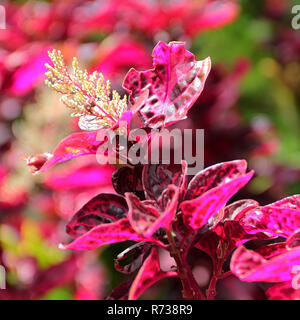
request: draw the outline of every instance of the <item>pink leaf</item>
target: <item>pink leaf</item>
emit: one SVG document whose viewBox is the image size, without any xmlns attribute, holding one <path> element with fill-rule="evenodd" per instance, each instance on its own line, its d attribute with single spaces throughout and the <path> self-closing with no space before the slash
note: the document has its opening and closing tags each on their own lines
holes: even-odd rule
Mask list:
<svg viewBox="0 0 300 320">
<path fill-rule="evenodd" d="M 292 272 L 293 266 L 300 264 L 300 248 L 294 249 L 275 256 L 271 259 L 267 260 L 257 252 L 251 250 L 247 250 L 245 247 L 241 246 L 234 253 L 231 260 L 231 270 L 240 280 L 250 282 L 280 282 L 292 280 L 293 276 Z"/>
<path fill-rule="evenodd" d="M 236 178 L 245 174 L 247 170 L 247 162 L 244 160 L 234 160 L 236 161 L 225 162 L 214 165 L 207 168 L 201 171 L 196 175 L 194 177 L 189 184 L 185 196 L 185 200 L 190 200 L 201 195 L 208 190 L 224 184 Z"/>
<path fill-rule="evenodd" d="M 133 281 L 132 279 L 129 280 L 121 284 L 115 288 L 113 290 L 109 295 L 107 298 L 107 300 L 128 300 L 128 297 L 129 291 Z"/>
<path fill-rule="evenodd" d="M 135 300 L 147 289 L 160 280 L 166 277 L 173 277 L 178 275 L 174 272 L 165 272 L 161 271 L 159 261 L 159 257 L 157 249 L 154 247 L 148 257 L 139 271 L 136 277 L 131 286 L 128 299 L 131 300 Z"/>
<path fill-rule="evenodd" d="M 143 203 L 138 197 L 131 193 L 126 193 L 125 195 L 129 207 L 128 218 L 134 230 L 138 233 L 142 235 L 147 234 L 152 225 L 156 222 L 160 215 L 156 207 Z"/>
<path fill-rule="evenodd" d="M 240 221 L 244 228 L 247 233 L 255 234 L 261 232 L 266 232 L 271 234 L 277 236 L 289 237 L 293 232 L 300 228 L 300 210 L 279 207 L 265 206 L 253 210 L 247 213 Z"/>
<path fill-rule="evenodd" d="M 186 176 L 186 166 L 184 162 L 183 165 L 175 165 L 157 164 L 153 164 L 145 165 L 143 169 L 142 178 L 143 186 L 145 193 L 146 198 L 150 200 L 154 200 L 158 202 L 164 190 L 171 184 L 180 187 L 184 184 Z"/>
<path fill-rule="evenodd" d="M 208 230 L 202 235 L 201 236 L 199 240 L 195 245 L 195 247 L 203 251 L 209 255 L 212 259 L 215 264 L 217 263 L 217 250 L 219 243 L 220 239 L 218 235 L 214 232 L 210 230 Z"/>
<path fill-rule="evenodd" d="M 294 196 L 287 197 L 275 202 L 270 204 L 264 207 L 274 207 L 287 208 L 291 209 L 298 210 L 300 211 L 300 195 L 292 195 Z"/>
<path fill-rule="evenodd" d="M 284 242 L 280 242 L 282 243 L 275 243 L 267 245 L 260 247 L 254 251 L 256 252 L 266 259 L 270 259 L 271 258 L 287 251 L 286 243 Z"/>
<path fill-rule="evenodd" d="M 103 224 L 115 222 L 121 219 L 126 218 L 128 210 L 128 207 L 125 198 L 119 195 L 111 194 L 100 194 L 92 199 L 79 210 L 73 217 L 66 227 L 66 230 L 69 235 L 75 238 L 83 235 L 91 229 L 99 224 Z"/>
<path fill-rule="evenodd" d="M 89 231 L 76 239 L 71 243 L 67 245 L 60 245 L 60 248 L 66 250 L 66 249 L 83 250 L 89 250 L 97 248 L 105 244 L 115 243 L 130 240 L 139 242 L 140 241 L 148 241 L 159 244 L 161 243 L 159 241 L 151 238 L 146 238 L 137 234 L 131 226 L 127 219 L 121 219 L 116 222 L 112 223 L 104 224 L 99 225 L 93 228 Z"/>
<path fill-rule="evenodd" d="M 163 42 L 159 42 L 152 52 L 154 68 L 146 71 L 139 72 L 134 69 L 130 70 L 124 80 L 123 85 L 128 92 L 132 103 L 147 89 L 149 90 L 149 96 L 147 102 L 139 111 L 146 124 L 154 117 L 161 114 L 166 116 L 165 126 L 185 118 L 188 111 L 203 90 L 204 84 L 210 70 L 211 63 L 209 58 L 201 61 L 195 61 L 195 56 L 184 48 L 184 43 L 180 42 L 171 42 L 167 44 Z"/>
<path fill-rule="evenodd" d="M 146 237 L 152 236 L 154 232 L 160 228 L 164 228 L 169 230 L 175 216 L 178 202 L 178 188 L 173 185 L 169 185 L 165 193 L 166 193 L 165 207 L 163 212 L 158 211 L 159 209 L 152 205 L 148 204 L 152 201 L 147 201 L 141 202 L 135 195 L 128 193 L 126 195 L 127 202 L 129 207 L 128 218 L 133 228 L 140 234 Z"/>
<path fill-rule="evenodd" d="M 110 185 L 111 177 L 114 171 L 115 167 L 107 165 L 100 166 L 96 161 L 87 165 L 85 161 L 83 164 L 77 165 L 69 165 L 61 169 L 55 170 L 51 170 L 44 180 L 44 184 L 48 187 L 54 190 L 73 190 L 80 189 L 80 191 L 86 188 L 98 187 L 102 186 L 106 186 Z"/>
<path fill-rule="evenodd" d="M 292 249 L 300 246 L 300 229 L 297 230 L 288 238 L 286 242 L 286 246 L 288 249 Z"/>
<path fill-rule="evenodd" d="M 259 206 L 259 203 L 251 199 L 246 199 L 244 200 L 240 200 L 233 203 L 227 206 L 224 211 L 224 215 L 223 219 L 224 221 L 228 220 L 231 221 L 233 220 L 238 221 L 249 211 Z"/>
<path fill-rule="evenodd" d="M 198 197 L 194 199 L 185 201 L 181 203 L 180 208 L 182 210 L 185 223 L 195 230 L 201 227 L 226 204 L 229 199 L 240 189 L 247 184 L 253 175 L 253 170 L 247 174 L 238 177 L 234 179 L 229 179 L 229 182 L 211 189 Z"/>
<path fill-rule="evenodd" d="M 286 282 L 274 285 L 267 289 L 265 293 L 269 300 L 300 300 L 300 291 L 298 288 L 297 290 L 293 288 L 291 282 L 289 281 L 287 282 Z"/>
<path fill-rule="evenodd" d="M 44 172 L 50 168 L 57 164 L 71 159 L 77 157 L 84 155 L 92 154 L 96 154 L 97 150 L 101 143 L 101 141 L 97 140 L 97 131 L 92 132 L 85 132 L 75 133 L 70 135 L 60 142 L 54 151 L 52 157 L 44 163 L 38 172 Z"/>
<path fill-rule="evenodd" d="M 139 192 L 143 193 L 142 182 L 142 177 L 141 179 L 143 167 L 141 166 L 135 166 L 132 168 L 125 166 L 122 167 L 118 168 L 113 174 L 111 178 L 113 186 L 116 192 L 123 195 L 127 192 Z"/>
<path fill-rule="evenodd" d="M 259 205 L 256 201 L 248 199 L 244 200 L 240 200 L 233 203 L 225 207 L 224 210 L 213 216 L 210 221 L 210 226 L 215 226 L 220 222 L 223 224 L 228 222 L 229 223 L 233 224 L 233 222 L 237 222 L 237 225 L 239 225 L 238 220 L 243 216 L 249 211 L 256 207 L 260 206 Z"/>
</svg>

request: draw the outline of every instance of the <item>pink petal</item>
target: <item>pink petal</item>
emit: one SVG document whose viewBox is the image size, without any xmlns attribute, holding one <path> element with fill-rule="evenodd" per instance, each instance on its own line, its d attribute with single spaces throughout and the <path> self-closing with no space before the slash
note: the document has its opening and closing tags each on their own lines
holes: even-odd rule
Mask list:
<svg viewBox="0 0 300 320">
<path fill-rule="evenodd" d="M 195 199 L 185 201 L 181 203 L 180 208 L 182 210 L 185 223 L 195 230 L 201 227 L 226 204 L 228 200 L 244 186 L 246 185 L 253 175 L 253 171 L 249 172 L 249 173 L 231 180 L 229 182 L 209 190 Z"/>
<path fill-rule="evenodd" d="M 155 283 L 162 279 L 166 277 L 177 276 L 177 273 L 173 272 L 165 272 L 161 271 L 159 261 L 159 257 L 157 249 L 154 247 L 148 257 L 139 271 L 136 277 L 131 286 L 128 299 L 131 300 L 136 300 L 141 294 Z"/>
<path fill-rule="evenodd" d="M 153 64 L 154 68 L 146 71 L 139 72 L 134 69 L 130 70 L 124 80 L 123 85 L 128 92 L 132 103 L 147 89 L 149 90 L 149 96 L 145 106 L 139 111 L 146 124 L 154 117 L 161 114 L 166 116 L 165 126 L 185 118 L 188 111 L 203 90 L 204 84 L 210 70 L 211 63 L 209 58 L 201 61 L 195 61 L 195 56 L 184 48 L 184 43 L 180 42 L 171 42 L 167 44 L 163 42 L 159 42 L 153 51 Z"/>
<path fill-rule="evenodd" d="M 241 246 L 234 253 L 232 257 L 230 266 L 232 271 L 240 280 L 250 282 L 277 282 L 290 281 L 293 277 L 292 270 L 295 265 L 300 265 L 300 248 L 294 249 L 275 256 L 269 260 L 267 260 L 257 252 L 251 250 L 247 250 L 245 247 Z"/>
</svg>

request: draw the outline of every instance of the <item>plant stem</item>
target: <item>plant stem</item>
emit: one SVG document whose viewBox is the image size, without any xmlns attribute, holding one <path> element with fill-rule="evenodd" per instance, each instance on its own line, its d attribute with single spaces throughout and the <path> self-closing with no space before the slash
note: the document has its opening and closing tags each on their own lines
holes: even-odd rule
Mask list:
<svg viewBox="0 0 300 320">
<path fill-rule="evenodd" d="M 189 266 L 187 263 L 184 255 L 182 255 L 181 249 L 177 247 L 171 230 L 167 230 L 167 235 L 169 243 L 171 256 L 173 257 L 177 265 L 177 271 L 182 284 L 182 289 L 183 287 L 182 294 L 184 299 L 191 300 L 204 300 L 205 298 L 195 279 Z"/>
<path fill-rule="evenodd" d="M 220 251 L 217 257 L 216 261 L 214 261 L 213 266 L 213 274 L 209 284 L 209 286 L 206 292 L 206 294 L 207 300 L 214 300 L 216 295 L 216 285 L 218 280 L 222 278 L 226 274 L 223 274 L 223 265 L 229 254 L 228 248 L 226 244 L 221 242 L 219 245 L 220 245 Z"/>
<path fill-rule="evenodd" d="M 216 286 L 217 282 L 221 276 L 219 273 L 219 268 L 217 268 L 217 271 L 215 268 L 208 288 L 206 292 L 207 298 L 207 300 L 214 300 L 216 293 Z"/>
</svg>

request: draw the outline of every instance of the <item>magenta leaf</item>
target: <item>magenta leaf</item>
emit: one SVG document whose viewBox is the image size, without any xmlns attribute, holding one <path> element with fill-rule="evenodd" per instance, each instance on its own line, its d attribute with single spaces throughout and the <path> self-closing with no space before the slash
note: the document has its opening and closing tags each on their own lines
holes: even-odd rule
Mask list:
<svg viewBox="0 0 300 320">
<path fill-rule="evenodd" d="M 229 249 L 227 250 L 232 249 L 241 244 L 242 244 L 250 239 L 256 238 L 252 235 L 248 235 L 243 229 L 237 221 L 226 221 L 224 222 L 220 222 L 215 228 L 211 229 L 218 235 L 219 239 L 223 239 L 228 245 Z"/>
<path fill-rule="evenodd" d="M 105 165 L 101 166 L 95 161 L 89 164 L 86 158 L 84 163 L 77 162 L 71 165 L 65 166 L 56 170 L 51 170 L 44 178 L 43 182 L 47 187 L 57 191 L 70 190 L 76 190 L 80 189 L 80 191 L 85 190 L 83 189 L 97 188 L 101 186 L 106 186 L 110 185 L 110 180 L 115 168 L 111 165 Z"/>
<path fill-rule="evenodd" d="M 186 174 L 185 169 L 185 162 L 183 165 L 179 165 L 153 164 L 145 165 L 143 170 L 142 179 L 144 189 L 146 198 L 150 200 L 154 200 L 159 203 L 160 202 L 163 191 L 167 189 L 169 185 L 173 184 L 174 185 L 179 187 L 183 186 L 185 180 Z"/>
<path fill-rule="evenodd" d="M 141 166 L 135 166 L 132 168 L 125 166 L 118 169 L 113 173 L 112 178 L 112 183 L 114 188 L 116 192 L 123 195 L 127 192 L 132 192 L 134 193 L 138 192 L 143 194 L 142 177 L 142 173 L 143 167 Z"/>
<path fill-rule="evenodd" d="M 244 233 L 243 229 L 238 222 L 240 218 L 246 214 L 245 213 L 260 205 L 254 200 L 246 199 L 248 200 L 240 200 L 233 203 L 225 207 L 224 210 L 219 212 L 212 217 L 209 222 L 210 226 L 214 227 L 218 226 L 219 221 L 222 226 L 218 228 L 223 234 L 225 228 L 231 234 L 233 231 L 236 235 Z"/>
<path fill-rule="evenodd" d="M 115 260 L 114 266 L 117 271 L 127 274 L 132 273 L 138 269 L 143 263 L 149 254 L 151 250 L 152 245 L 148 243 L 142 242 L 140 242 L 128 248 L 119 254 Z"/>
<path fill-rule="evenodd" d="M 276 284 L 267 289 L 265 293 L 269 300 L 300 300 L 300 290 L 298 289 L 293 289 L 292 284 L 289 280 L 288 282 L 280 283 L 281 284 Z"/>
<path fill-rule="evenodd" d="M 159 42 L 153 50 L 153 69 L 139 72 L 134 69 L 130 70 L 124 80 L 123 87 L 129 92 L 131 104 L 147 89 L 149 90 L 149 96 L 146 103 L 139 111 L 146 124 L 154 117 L 161 114 L 166 116 L 165 122 L 165 126 L 185 118 L 188 111 L 203 90 L 204 84 L 210 70 L 211 63 L 209 58 L 201 61 L 195 61 L 195 56 L 184 48 L 184 43 L 180 42 L 171 42 L 167 44 L 163 42 Z"/>
<path fill-rule="evenodd" d="M 294 196 L 287 197 L 285 198 L 270 204 L 264 207 L 274 207 L 287 208 L 291 209 L 298 210 L 300 211 L 300 195 L 292 195 Z"/>
<path fill-rule="evenodd" d="M 119 195 L 111 194 L 100 194 L 92 199 L 79 210 L 73 217 L 66 227 L 66 232 L 71 236 L 75 238 L 81 236 L 97 225 L 115 222 L 121 219 L 126 218 L 128 210 L 128 207 L 125 198 Z"/>
<path fill-rule="evenodd" d="M 143 203 L 138 197 L 131 193 L 126 193 L 125 195 L 129 207 L 128 218 L 134 230 L 138 233 L 142 235 L 148 234 L 149 230 L 159 217 L 160 215 L 156 207 L 153 206 L 148 203 Z"/>
<path fill-rule="evenodd" d="M 60 245 L 60 248 L 66 250 L 66 249 L 83 250 L 89 250 L 97 248 L 105 244 L 109 244 L 114 243 L 130 240 L 138 242 L 141 241 L 148 241 L 162 245 L 158 240 L 150 238 L 146 238 L 136 233 L 132 227 L 127 219 L 122 219 L 115 222 L 106 224 L 102 224 L 95 227 L 88 231 L 88 232 L 77 238 L 74 241 L 67 245 Z"/>
<path fill-rule="evenodd" d="M 188 186 L 185 197 L 185 200 L 190 200 L 195 198 L 201 195 L 208 190 L 224 184 L 236 178 L 245 174 L 247 169 L 247 162 L 244 160 L 234 160 L 236 161 L 225 162 L 214 165 L 207 168 L 199 172 L 191 181 Z"/>
<path fill-rule="evenodd" d="M 185 223 L 193 229 L 198 229 L 204 225 L 212 217 L 224 206 L 230 198 L 244 186 L 246 185 L 253 175 L 253 170 L 247 174 L 237 177 L 233 179 L 227 179 L 230 181 L 228 182 L 213 188 L 198 197 L 194 199 L 185 201 L 181 203 L 180 208 L 182 210 Z"/>
<path fill-rule="evenodd" d="M 164 210 L 160 211 L 155 202 L 151 201 L 152 200 L 140 201 L 135 195 L 128 193 L 126 195 L 127 202 L 129 207 L 128 218 L 133 228 L 140 234 L 146 237 L 152 236 L 154 232 L 161 228 L 170 229 L 171 224 L 174 219 L 176 212 L 178 201 L 178 188 L 173 185 L 169 185 L 164 194 Z"/>
<path fill-rule="evenodd" d="M 245 200 L 240 200 L 233 203 L 229 205 L 225 208 L 224 213 L 223 221 L 228 221 L 226 220 L 233 221 L 231 220 L 238 221 L 249 211 L 259 206 L 259 203 L 251 199 L 243 199 Z"/>
<path fill-rule="evenodd" d="M 215 264 L 217 263 L 217 254 L 216 254 L 219 243 L 220 238 L 219 237 L 216 233 L 210 230 L 208 230 L 202 235 L 201 236 L 199 240 L 195 245 L 195 247 L 201 250 L 210 256 Z"/>
<path fill-rule="evenodd" d="M 133 281 L 132 279 L 129 280 L 121 284 L 115 288 L 113 290 L 110 294 L 106 299 L 107 300 L 128 300 L 128 297 L 129 291 Z"/>
<path fill-rule="evenodd" d="M 254 251 L 264 257 L 265 259 L 269 259 L 271 258 L 287 251 L 287 247 L 285 242 L 281 242 L 279 243 L 275 243 L 267 245 L 260 247 Z"/>
<path fill-rule="evenodd" d="M 178 275 L 174 272 L 165 272 L 161 271 L 159 261 L 159 257 L 157 248 L 153 247 L 151 252 L 140 269 L 136 277 L 133 282 L 129 292 L 128 300 L 136 300 L 141 294 L 155 283 L 162 279 L 166 277 L 173 277 Z"/>
<path fill-rule="evenodd" d="M 245 249 L 247 248 L 241 246 L 234 252 L 232 257 L 230 266 L 231 270 L 240 280 L 250 282 L 277 282 L 290 281 L 293 277 L 292 270 L 295 265 L 299 265 L 300 261 L 300 248 L 296 248 L 292 250 L 287 251 L 275 256 L 268 260 L 258 253 L 254 251 Z"/>
<path fill-rule="evenodd" d="M 97 142 L 97 131 L 92 132 L 84 132 L 76 133 L 72 134 L 61 141 L 55 149 L 52 156 L 41 166 L 38 172 L 44 172 L 59 163 L 84 155 L 92 154 L 96 154 L 97 150 L 101 142 L 98 140 Z"/>
<path fill-rule="evenodd" d="M 284 208 L 279 207 L 265 206 L 253 210 L 243 217 L 240 221 L 244 228 L 247 233 L 254 234 L 261 232 L 269 233 L 275 236 L 279 236 L 288 237 L 295 231 L 300 228 L 300 210 L 291 209 L 283 207 Z"/>
<path fill-rule="evenodd" d="M 300 229 L 297 230 L 288 238 L 286 242 L 286 246 L 288 249 L 292 249 L 300 246 Z"/>
</svg>

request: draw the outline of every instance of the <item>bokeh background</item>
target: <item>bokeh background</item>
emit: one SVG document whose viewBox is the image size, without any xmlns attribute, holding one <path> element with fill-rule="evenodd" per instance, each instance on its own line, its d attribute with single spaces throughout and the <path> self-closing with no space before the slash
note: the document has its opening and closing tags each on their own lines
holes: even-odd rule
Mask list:
<svg viewBox="0 0 300 320">
<path fill-rule="evenodd" d="M 79 131 L 76 120 L 71 118 L 69 110 L 59 102 L 59 97 L 44 85 L 45 62 L 50 62 L 47 53 L 51 48 L 61 49 L 69 64 L 73 56 L 78 56 L 81 65 L 90 71 L 99 70 L 112 82 L 112 87 L 123 94 L 122 81 L 127 71 L 132 67 L 142 70 L 152 67 L 151 51 L 158 41 L 185 41 L 187 49 L 193 52 L 198 60 L 211 56 L 213 67 L 202 94 L 190 111 L 188 119 L 178 124 L 182 128 L 205 128 L 205 166 L 224 161 L 245 158 L 256 172 L 254 179 L 236 198 L 251 197 L 265 204 L 295 193 L 300 193 L 300 32 L 293 29 L 291 8 L 300 2 L 284 0 L 244 0 L 238 1 L 216 0 L 111 0 L 85 1 L 81 0 L 25 1 L 0 1 L 5 10 L 6 29 L 0 29 L 0 264 L 6 268 L 6 290 L 0 290 L 0 299 L 104 299 L 113 288 L 129 277 L 114 271 L 113 260 L 126 246 L 114 245 L 91 252 L 67 252 L 58 250 L 58 243 L 70 241 L 65 232 L 66 221 L 86 202 L 100 192 L 114 192 L 110 179 L 114 168 L 110 166 L 100 167 L 93 157 L 84 157 L 63 164 L 45 174 L 32 175 L 25 161 L 29 155 L 52 151 L 57 143 L 71 132 Z M 242 283 L 232 276 L 219 282 L 217 299 L 265 299 L 263 286 Z M 143 295 L 143 299 L 180 299 L 179 282 L 167 279 L 152 288 Z M 209 280 L 211 263 L 209 258 L 196 251 L 191 262 L 199 285 L 205 288 Z M 161 252 L 161 261 L 168 265 L 168 258 Z"/>
</svg>

